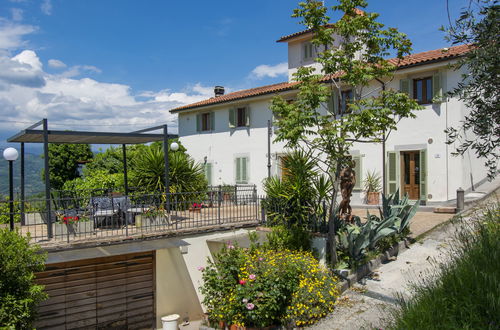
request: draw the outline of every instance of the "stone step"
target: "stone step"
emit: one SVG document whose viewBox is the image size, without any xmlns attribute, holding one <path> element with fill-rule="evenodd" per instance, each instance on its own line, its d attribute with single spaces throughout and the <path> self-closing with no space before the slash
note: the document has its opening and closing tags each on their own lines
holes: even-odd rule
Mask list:
<svg viewBox="0 0 500 330">
<path fill-rule="evenodd" d="M 436 207 L 433 212 L 436 213 L 454 214 L 458 211 L 457 210 L 455 207 Z"/>
</svg>

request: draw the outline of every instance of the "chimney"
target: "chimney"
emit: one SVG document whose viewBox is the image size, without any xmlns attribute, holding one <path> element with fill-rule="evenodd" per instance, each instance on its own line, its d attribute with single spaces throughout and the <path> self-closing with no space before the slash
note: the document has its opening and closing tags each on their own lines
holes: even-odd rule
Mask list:
<svg viewBox="0 0 500 330">
<path fill-rule="evenodd" d="M 214 90 L 215 97 L 218 97 L 224 95 L 225 91 L 223 86 L 216 86 L 215 85 Z"/>
</svg>

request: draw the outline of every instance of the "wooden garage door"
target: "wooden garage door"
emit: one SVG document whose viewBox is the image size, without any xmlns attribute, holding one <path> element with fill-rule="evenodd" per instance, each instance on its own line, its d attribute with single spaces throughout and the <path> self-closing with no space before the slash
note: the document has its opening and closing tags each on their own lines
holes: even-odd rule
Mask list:
<svg viewBox="0 0 500 330">
<path fill-rule="evenodd" d="M 39 317 L 35 325 L 37 329 L 150 329 L 155 326 L 154 291 L 154 251 L 147 252 L 83 260 L 47 265 L 46 270 L 37 274 L 37 282 L 44 285 L 49 298 L 39 306 Z"/>
</svg>

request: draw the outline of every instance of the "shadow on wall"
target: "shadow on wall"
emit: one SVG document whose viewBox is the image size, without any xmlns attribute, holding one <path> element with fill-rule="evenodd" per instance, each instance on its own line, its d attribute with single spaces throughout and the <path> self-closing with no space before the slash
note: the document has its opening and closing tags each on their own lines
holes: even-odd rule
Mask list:
<svg viewBox="0 0 500 330">
<path fill-rule="evenodd" d="M 161 317 L 172 314 L 180 314 L 179 324 L 187 318 L 191 320 L 199 320 L 203 318 L 203 312 L 187 267 L 184 259 L 179 248 L 169 248 L 167 249 L 161 249 L 156 251 L 156 291 L 157 295 L 156 308 L 156 312 L 157 318 L 156 322 L 157 328 L 162 328 Z"/>
</svg>

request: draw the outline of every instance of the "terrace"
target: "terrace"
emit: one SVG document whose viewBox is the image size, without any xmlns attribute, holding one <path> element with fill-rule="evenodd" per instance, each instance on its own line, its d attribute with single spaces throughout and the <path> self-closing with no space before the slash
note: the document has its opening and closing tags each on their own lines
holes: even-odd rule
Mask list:
<svg viewBox="0 0 500 330">
<path fill-rule="evenodd" d="M 31 237 L 33 242 L 47 248 L 64 248 L 70 245 L 88 245 L 136 239 L 176 235 L 180 233 L 189 233 L 207 231 L 230 227 L 240 227 L 258 224 L 262 219 L 260 205 L 255 186 L 248 185 L 208 187 L 207 191 L 174 193 L 170 191 L 168 151 L 164 153 L 164 191 L 150 191 L 130 188 L 128 182 L 126 145 L 156 142 L 163 142 L 163 150 L 176 150 L 178 146 L 170 146 L 169 139 L 178 137 L 168 133 L 167 124 L 129 133 L 49 130 L 46 118 L 8 139 L 8 142 L 20 143 L 20 156 L 21 178 L 20 196 L 15 200 L 12 196 L 6 201 L 0 201 L 0 217 L 10 220 L 11 228 L 18 227 L 20 232 Z M 121 144 L 123 152 L 123 170 L 124 188 L 120 191 L 109 189 L 82 191 L 58 191 L 50 188 L 48 143 L 69 144 Z M 24 143 L 42 143 L 44 147 L 44 159 L 45 189 L 43 198 L 25 197 L 24 158 Z M 162 134 L 150 134 L 156 130 L 162 130 Z"/>
</svg>

